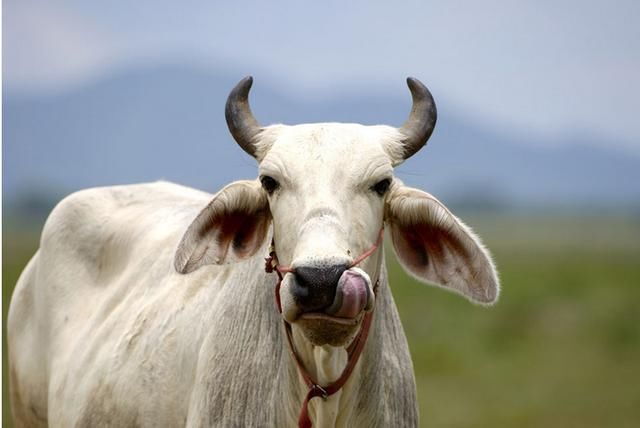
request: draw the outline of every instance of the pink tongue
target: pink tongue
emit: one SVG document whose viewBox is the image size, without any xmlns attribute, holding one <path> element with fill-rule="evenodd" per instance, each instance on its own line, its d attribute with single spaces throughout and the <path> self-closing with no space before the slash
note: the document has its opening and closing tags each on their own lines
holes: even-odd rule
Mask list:
<svg viewBox="0 0 640 428">
<path fill-rule="evenodd" d="M 340 279 L 336 291 L 336 296 L 332 305 L 327 312 L 334 316 L 344 318 L 354 318 L 367 306 L 368 295 L 367 284 L 365 280 L 362 276 L 355 272 L 347 270 L 343 274 Z"/>
</svg>

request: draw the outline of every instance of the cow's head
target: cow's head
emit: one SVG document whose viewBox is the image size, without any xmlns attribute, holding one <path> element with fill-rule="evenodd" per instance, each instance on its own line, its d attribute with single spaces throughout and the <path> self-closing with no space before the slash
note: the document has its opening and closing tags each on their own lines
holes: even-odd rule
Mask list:
<svg viewBox="0 0 640 428">
<path fill-rule="evenodd" d="M 476 236 L 440 202 L 429 194 L 403 185 L 393 174 L 393 168 L 418 151 L 428 141 L 436 121 L 436 109 L 431 95 L 425 86 L 416 79 L 409 78 L 408 83 L 413 99 L 413 109 L 402 128 L 337 123 L 260 126 L 250 111 L 248 100 L 252 79 L 248 77 L 240 82 L 229 95 L 226 107 L 226 118 L 231 133 L 239 145 L 259 162 L 259 180 L 235 182 L 220 191 L 189 227 L 177 251 L 175 265 L 179 272 L 188 273 L 206 264 L 220 264 L 238 261 L 254 255 L 270 237 L 269 226 L 273 224 L 273 236 L 280 264 L 292 267 L 294 272 L 285 274 L 280 291 L 284 319 L 300 327 L 307 338 L 314 344 L 346 345 L 355 333 L 365 311 L 372 310 L 375 300 L 373 288 L 380 274 L 382 251 L 378 250 L 356 267 L 350 267 L 354 259 L 371 247 L 383 226 L 387 225 L 395 251 L 402 265 L 417 279 L 458 292 L 474 302 L 491 305 L 498 297 L 498 280 L 491 258 Z"/>
</svg>

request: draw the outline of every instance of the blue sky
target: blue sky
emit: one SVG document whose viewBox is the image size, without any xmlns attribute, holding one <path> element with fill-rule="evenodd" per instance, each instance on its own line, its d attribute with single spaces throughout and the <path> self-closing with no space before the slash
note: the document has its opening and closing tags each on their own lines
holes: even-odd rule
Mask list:
<svg viewBox="0 0 640 428">
<path fill-rule="evenodd" d="M 70 0 L 66 1 L 4 0 L 3 5 L 3 81 L 5 90 L 41 93 L 64 90 L 95 80 L 121 69 L 157 63 L 186 62 L 243 73 L 263 74 L 296 97 L 319 97 L 338 92 L 349 86 L 382 87 L 405 94 L 404 77 L 413 74 L 428 84 L 435 94 L 447 98 L 465 113 L 508 130 L 516 130 L 546 142 L 586 136 L 639 153 L 640 148 L 640 2 L 588 0 L 526 1 L 338 1 L 309 2 L 297 1 L 172 2 L 151 0 L 95 2 Z"/>
</svg>

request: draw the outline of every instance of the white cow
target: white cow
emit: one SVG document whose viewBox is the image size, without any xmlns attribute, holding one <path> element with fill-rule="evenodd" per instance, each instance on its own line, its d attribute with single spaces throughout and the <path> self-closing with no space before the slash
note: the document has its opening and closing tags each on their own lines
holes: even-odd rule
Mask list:
<svg viewBox="0 0 640 428">
<path fill-rule="evenodd" d="M 404 186 L 393 174 L 393 168 L 425 145 L 435 125 L 436 111 L 430 92 L 416 79 L 407 79 L 414 102 L 408 121 L 400 128 L 332 123 L 261 127 L 251 114 L 247 98 L 253 79 L 245 78 L 230 92 L 226 112 L 229 129 L 239 145 L 259 162 L 259 180 L 233 182 L 214 196 L 174 184 L 160 183 L 90 189 L 73 194 L 58 204 L 46 222 L 38 251 L 21 275 L 10 305 L 8 332 L 12 410 L 17 426 L 92 427 L 262 426 L 281 427 L 312 423 L 317 427 L 410 427 L 418 424 L 414 376 L 409 351 L 387 279 L 383 250 L 374 245 L 384 225 L 402 266 L 418 279 L 460 293 L 475 303 L 492 304 L 500 292 L 494 264 L 477 237 L 441 203 L 428 193 Z M 326 398 L 317 397 L 303 403 L 310 389 L 320 394 L 339 378 L 346 366 L 352 371 L 343 386 Z M 272 241 L 283 279 L 273 299 L 279 275 L 265 271 L 264 260 Z M 352 340 L 364 344 L 359 360 L 346 352 Z M 367 319 L 372 322 L 368 338 L 363 327 Z M 306 384 L 305 375 L 317 386 Z"/>
</svg>

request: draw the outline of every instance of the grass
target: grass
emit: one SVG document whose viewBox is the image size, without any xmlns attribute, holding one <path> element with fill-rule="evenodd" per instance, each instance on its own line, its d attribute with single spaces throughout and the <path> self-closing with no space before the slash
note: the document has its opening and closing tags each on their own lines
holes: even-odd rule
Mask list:
<svg viewBox="0 0 640 428">
<path fill-rule="evenodd" d="M 409 341 L 417 380 L 422 425 L 436 427 L 636 427 L 640 419 L 640 310 L 640 221 L 627 218 L 516 217 L 502 218 L 476 217 L 468 220 L 481 235 L 493 253 L 500 272 L 503 289 L 500 302 L 493 308 L 475 307 L 459 296 L 417 283 L 406 275 L 390 256 L 389 264 L 393 291 Z M 37 246 L 36 234 L 5 231 L 3 246 L 3 321 L 15 280 Z M 6 360 L 3 356 L 3 426 L 11 427 L 6 391 Z"/>
<path fill-rule="evenodd" d="M 423 425 L 443 427 L 632 427 L 640 421 L 640 390 L 637 385 L 640 374 L 640 318 L 637 306 L 640 301 L 640 230 L 638 222 L 619 219 L 561 219 L 478 219 L 475 223 L 493 252 L 501 275 L 503 290 L 499 304 L 491 309 L 472 306 L 457 296 L 417 284 L 392 264 L 391 273 L 397 284 L 395 295 L 411 348 L 417 379 Z"/>
</svg>

